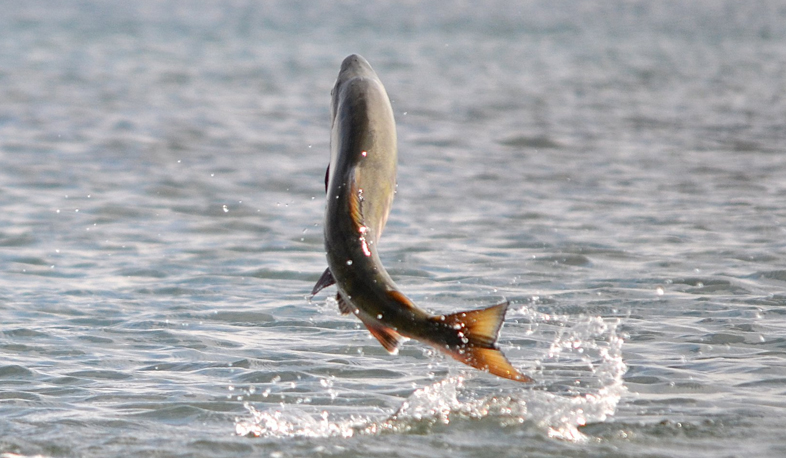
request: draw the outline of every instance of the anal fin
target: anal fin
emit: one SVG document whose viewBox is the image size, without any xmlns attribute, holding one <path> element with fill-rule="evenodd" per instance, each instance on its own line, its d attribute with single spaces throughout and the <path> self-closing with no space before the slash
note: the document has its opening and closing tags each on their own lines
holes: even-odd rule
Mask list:
<svg viewBox="0 0 786 458">
<path fill-rule="evenodd" d="M 398 348 L 403 338 L 397 331 L 392 328 L 383 325 L 378 322 L 357 315 L 361 320 L 368 330 L 388 352 L 394 355 L 398 353 Z"/>
<path fill-rule="evenodd" d="M 323 289 L 332 285 L 336 283 L 336 282 L 329 268 L 323 272 L 323 273 L 313 288 L 311 294 L 313 296 Z"/>
</svg>

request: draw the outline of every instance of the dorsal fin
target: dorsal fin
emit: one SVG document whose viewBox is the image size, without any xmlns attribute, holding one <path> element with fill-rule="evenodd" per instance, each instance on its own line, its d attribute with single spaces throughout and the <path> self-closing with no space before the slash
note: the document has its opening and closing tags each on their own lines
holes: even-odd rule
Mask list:
<svg viewBox="0 0 786 458">
<path fill-rule="evenodd" d="M 394 289 L 387 292 L 388 295 L 400 305 L 411 309 L 415 307 L 414 305 L 404 294 L 397 290 Z"/>
</svg>

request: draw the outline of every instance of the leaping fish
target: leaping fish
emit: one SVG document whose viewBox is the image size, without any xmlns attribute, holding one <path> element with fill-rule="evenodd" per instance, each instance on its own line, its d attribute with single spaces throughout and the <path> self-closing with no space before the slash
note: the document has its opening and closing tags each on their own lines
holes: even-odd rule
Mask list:
<svg viewBox="0 0 786 458">
<path fill-rule="evenodd" d="M 509 302 L 505 302 L 483 309 L 444 315 L 432 315 L 419 308 L 400 291 L 383 266 L 378 255 L 378 242 L 388 217 L 396 188 L 397 142 L 394 115 L 384 86 L 368 62 L 361 56 L 354 54 L 344 58 L 332 93 L 331 156 L 325 179 L 327 197 L 324 230 L 328 267 L 312 290 L 312 297 L 324 288 L 336 284 L 338 291 L 336 298 L 342 314 L 354 314 L 389 353 L 396 354 L 403 336 L 428 344 L 467 365 L 506 378 L 522 382 L 533 381 L 513 367 L 499 349 L 496 342 Z"/>
</svg>

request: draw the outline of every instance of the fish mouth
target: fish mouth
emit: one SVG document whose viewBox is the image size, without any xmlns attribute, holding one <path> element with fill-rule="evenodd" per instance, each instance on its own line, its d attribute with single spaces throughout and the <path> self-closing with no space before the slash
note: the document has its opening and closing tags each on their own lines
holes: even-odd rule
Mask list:
<svg viewBox="0 0 786 458">
<path fill-rule="evenodd" d="M 367 60 L 358 54 L 351 54 L 344 59 L 341 66 L 337 80 L 337 82 L 350 79 L 357 76 L 371 76 L 375 78 L 377 77 L 375 72 Z"/>
<path fill-rule="evenodd" d="M 336 108 L 338 103 L 338 98 L 342 87 L 349 81 L 355 78 L 361 78 L 378 79 L 376 73 L 367 60 L 358 54 L 351 54 L 343 60 L 340 70 L 333 88 L 331 91 L 331 121 L 335 121 Z"/>
</svg>

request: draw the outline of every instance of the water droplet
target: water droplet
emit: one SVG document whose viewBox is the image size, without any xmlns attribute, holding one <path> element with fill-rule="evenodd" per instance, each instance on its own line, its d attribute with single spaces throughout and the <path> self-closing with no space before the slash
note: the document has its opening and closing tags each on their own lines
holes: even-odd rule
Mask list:
<svg viewBox="0 0 786 458">
<path fill-rule="evenodd" d="M 225 213 L 227 213 L 229 211 L 227 205 L 223 205 L 222 208 Z"/>
<path fill-rule="evenodd" d="M 353 261 L 351 260 L 347 260 L 346 263 L 349 267 L 350 266 L 353 264 Z"/>
<path fill-rule="evenodd" d="M 663 296 L 665 292 L 663 287 L 659 286 L 656 289 L 656 294 L 659 296 Z"/>
</svg>

